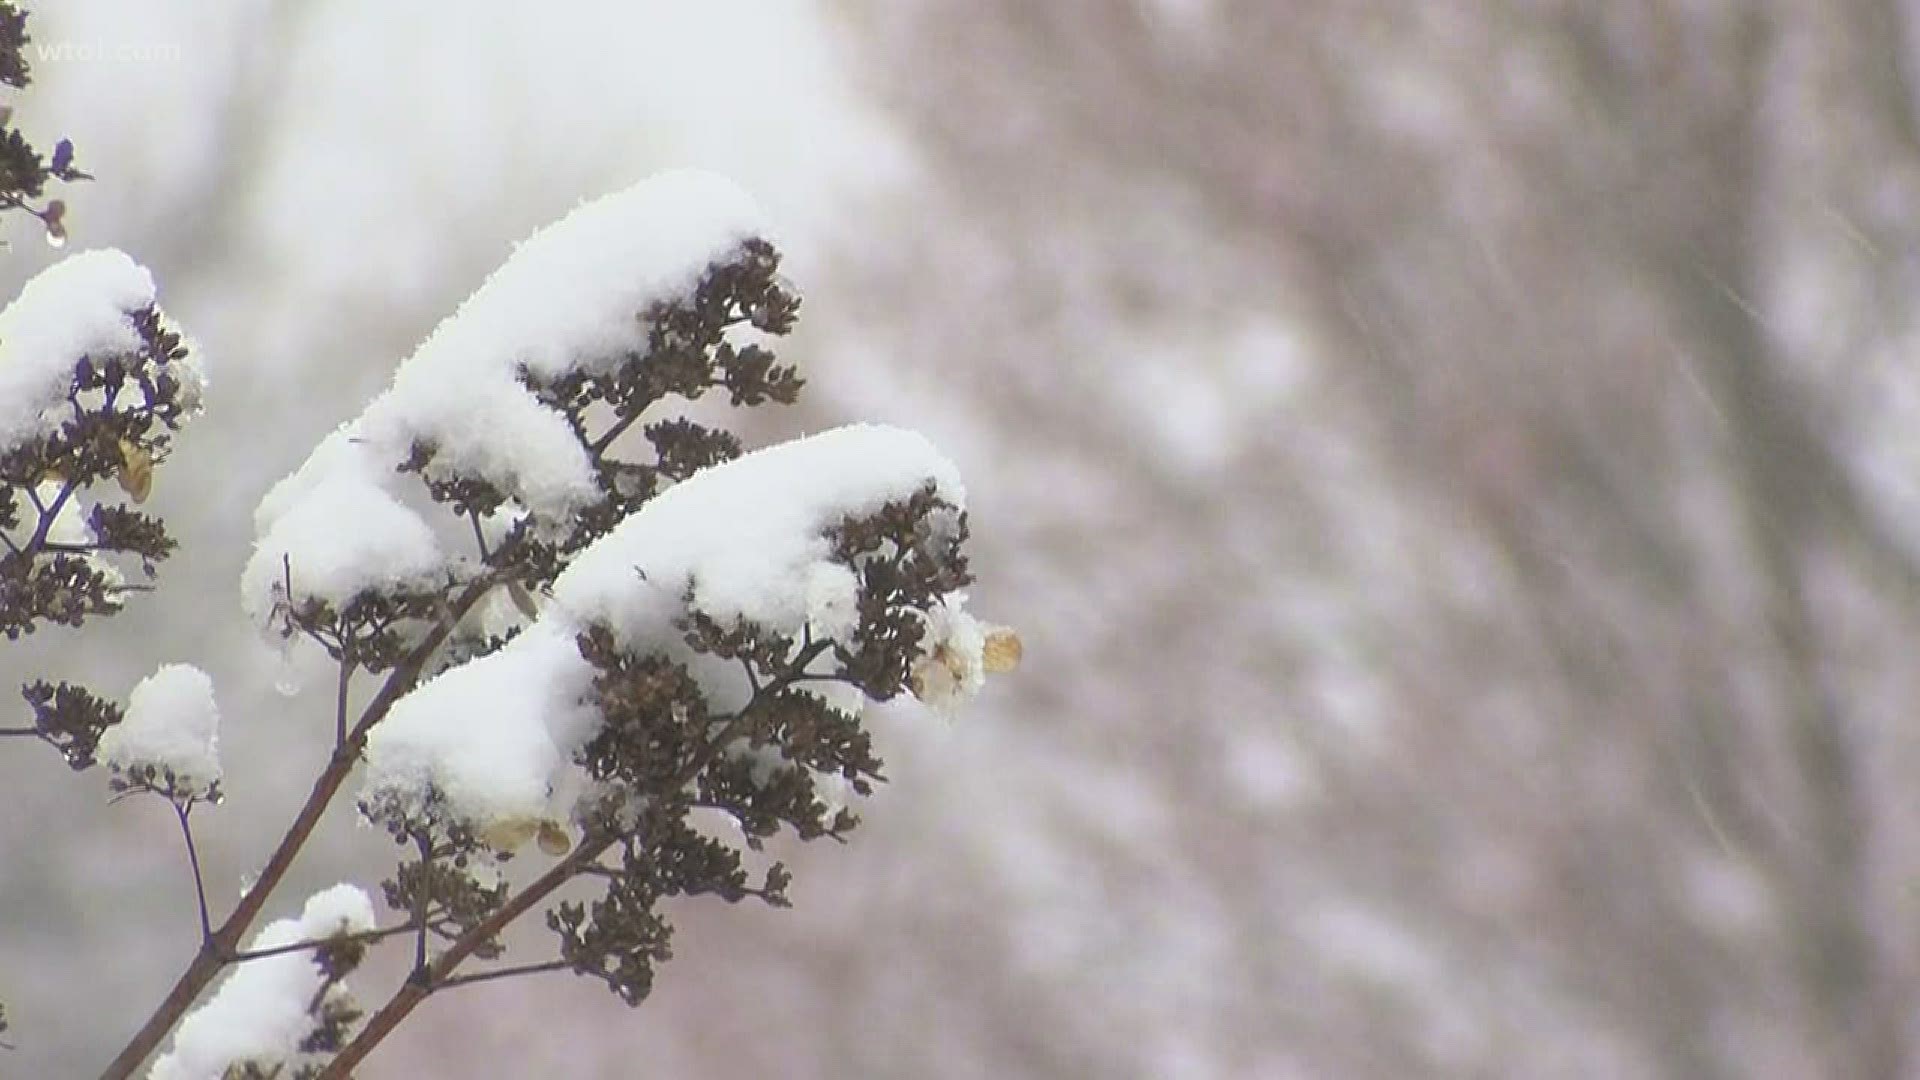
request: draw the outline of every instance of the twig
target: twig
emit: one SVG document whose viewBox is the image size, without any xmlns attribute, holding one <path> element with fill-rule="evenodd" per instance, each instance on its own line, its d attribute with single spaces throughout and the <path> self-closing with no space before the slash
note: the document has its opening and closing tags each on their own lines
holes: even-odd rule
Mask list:
<svg viewBox="0 0 1920 1080">
<path fill-rule="evenodd" d="M 340 654 L 336 701 L 336 752 L 345 745 L 347 733 L 347 723 L 346 719 L 350 679 L 355 663 L 347 638 L 343 636 Z"/>
<path fill-rule="evenodd" d="M 436 983 L 445 983 L 459 964 L 495 935 L 571 879 L 579 869 L 603 853 L 615 840 L 611 836 L 580 846 L 450 946 L 427 967 L 425 979 L 409 978 L 367 1022 L 353 1039 L 329 1062 L 316 1080 L 344 1080 L 352 1075 L 352 1070 L 431 994 Z"/>
<path fill-rule="evenodd" d="M 181 802 L 172 802 L 182 832 L 192 872 L 203 946 L 211 942 L 213 934 L 201 867 L 188 816 L 193 804 L 192 798 Z"/>
<path fill-rule="evenodd" d="M 488 559 L 489 555 L 481 526 L 478 512 L 469 507 L 469 515 L 480 556 L 483 563 Z"/>
<path fill-rule="evenodd" d="M 70 479 L 63 483 L 60 491 L 46 507 L 40 507 L 39 500 L 34 498 L 35 505 L 40 511 L 40 518 L 33 536 L 28 543 L 28 551 L 36 553 L 41 550 L 54 523 L 58 518 L 68 500 L 76 489 L 76 483 Z M 34 489 L 30 487 L 28 491 L 31 496 L 35 495 Z"/>
<path fill-rule="evenodd" d="M 572 962 L 564 960 L 553 960 L 493 969 L 483 972 L 446 978 L 435 985 L 435 990 L 471 985 L 502 978 L 572 969 Z"/>
<path fill-rule="evenodd" d="M 430 837 L 424 830 L 414 836 L 421 855 L 419 887 L 415 898 L 413 920 L 417 924 L 414 964 L 409 978 L 425 978 L 427 970 L 427 955 L 428 913 L 431 907 L 431 870 L 433 863 L 433 853 Z"/>
<path fill-rule="evenodd" d="M 412 932 L 414 928 L 412 922 L 399 925 L 338 935 L 326 938 L 306 940 L 275 947 L 233 952 L 224 955 L 228 962 L 239 963 L 321 947 L 343 941 L 357 941 L 370 943 L 400 934 Z"/>
</svg>

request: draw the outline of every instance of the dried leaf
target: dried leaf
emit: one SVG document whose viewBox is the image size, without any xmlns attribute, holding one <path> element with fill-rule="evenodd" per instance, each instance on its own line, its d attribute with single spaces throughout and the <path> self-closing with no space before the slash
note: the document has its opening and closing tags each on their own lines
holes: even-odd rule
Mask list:
<svg viewBox="0 0 1920 1080">
<path fill-rule="evenodd" d="M 512 853 L 522 847 L 539 832 L 543 823 L 524 817 L 512 817 L 495 820 L 479 831 L 478 838 L 495 852 Z"/>
</svg>

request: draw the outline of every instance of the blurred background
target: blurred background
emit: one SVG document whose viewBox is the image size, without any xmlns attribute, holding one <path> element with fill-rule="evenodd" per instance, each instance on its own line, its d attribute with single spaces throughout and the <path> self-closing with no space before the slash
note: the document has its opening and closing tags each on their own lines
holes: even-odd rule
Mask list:
<svg viewBox="0 0 1920 1080">
<path fill-rule="evenodd" d="M 528 232 L 586 198 L 676 164 L 726 171 L 768 205 L 806 308 L 784 353 L 811 379 L 801 406 L 744 422 L 751 443 L 865 418 L 922 429 L 959 462 L 972 490 L 977 613 L 1021 628 L 1028 660 L 951 726 L 906 709 L 874 718 L 891 776 L 850 845 L 795 852 L 795 910 L 684 906 L 676 957 L 641 1010 L 567 975 L 487 984 L 436 998 L 375 1056 L 363 1076 L 846 1077 L 1920 1077 L 1920 520 L 1920 116 L 1920 7 L 1900 0 L 1163 0 L 446 4 L 361 0 L 79 0 L 37 6 L 22 124 L 41 147 L 68 135 L 97 181 L 69 191 L 74 247 L 120 246 L 156 271 L 163 304 L 197 339 L 215 380 L 208 411 L 157 477 L 153 502 L 183 541 L 154 594 L 81 634 L 45 631 L 0 653 L 0 682 L 73 677 L 117 697 L 161 661 L 201 663 L 220 685 L 229 803 L 195 820 L 217 906 L 224 909 L 297 806 L 329 745 L 326 693 L 278 694 L 324 673 L 277 660 L 239 616 L 236 585 L 259 495 L 386 382 L 394 364 Z M 145 1015 L 194 948 L 192 890 L 169 811 L 137 800 L 110 807 L 98 773 L 71 778 L 44 748 L 0 753 L 0 995 L 13 1022 L 5 1076 L 91 1076 Z M 340 810 L 270 913 L 340 879 L 374 885 L 392 850 Z M 6 295 L 52 258 L 30 222 L 13 222 L 0 268 Z"/>
</svg>

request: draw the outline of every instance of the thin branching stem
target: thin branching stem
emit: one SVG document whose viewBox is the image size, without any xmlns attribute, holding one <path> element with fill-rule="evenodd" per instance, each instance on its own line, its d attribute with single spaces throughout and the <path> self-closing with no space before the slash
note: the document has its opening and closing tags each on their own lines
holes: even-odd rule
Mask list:
<svg viewBox="0 0 1920 1080">
<path fill-rule="evenodd" d="M 78 554 L 84 554 L 100 552 L 104 550 L 101 544 L 86 542 L 66 542 L 45 540 L 40 543 L 38 550 L 44 552 Z"/>
<path fill-rule="evenodd" d="M 394 936 L 413 932 L 416 926 L 410 921 L 404 924 L 301 941 L 273 947 L 225 953 L 224 959 L 230 963 L 240 963 L 322 947 L 343 942 L 373 943 Z"/>
<path fill-rule="evenodd" d="M 414 962 L 412 977 L 425 979 L 427 971 L 427 952 L 428 916 L 431 906 L 431 875 L 434 855 L 430 836 L 423 831 L 415 834 L 415 840 L 420 853 L 420 881 L 414 903 L 413 920 L 417 927 Z"/>
<path fill-rule="evenodd" d="M 193 804 L 192 798 L 172 803 L 181 829 L 191 868 L 196 897 L 202 944 L 210 944 L 213 934 L 202 870 L 190 824 L 190 814 Z"/>
<path fill-rule="evenodd" d="M 571 962 L 564 960 L 552 960 L 493 969 L 483 972 L 449 977 L 436 984 L 435 989 L 446 989 L 517 976 L 537 974 L 571 969 Z"/>
<path fill-rule="evenodd" d="M 36 495 L 34 499 L 36 507 L 40 509 L 40 518 L 33 536 L 28 543 L 28 552 L 36 553 L 43 549 L 53 525 L 76 489 L 76 483 L 70 479 L 62 483 L 61 489 L 51 502 L 41 507 Z M 30 496 L 34 496 L 34 489 L 28 488 Z"/>
<path fill-rule="evenodd" d="M 345 745 L 347 737 L 347 717 L 350 683 L 352 672 L 356 664 L 350 646 L 343 642 L 340 654 L 336 693 L 336 752 Z"/>
<path fill-rule="evenodd" d="M 481 525 L 479 512 L 469 507 L 468 516 L 471 523 L 480 558 L 483 563 L 489 558 L 489 554 Z"/>
</svg>

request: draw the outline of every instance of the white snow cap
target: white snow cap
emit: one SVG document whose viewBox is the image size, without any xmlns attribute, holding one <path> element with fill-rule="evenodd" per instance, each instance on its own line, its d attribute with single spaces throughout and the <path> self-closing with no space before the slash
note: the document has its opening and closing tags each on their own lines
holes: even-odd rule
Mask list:
<svg viewBox="0 0 1920 1080">
<path fill-rule="evenodd" d="M 0 314 L 0 453 L 55 428 L 60 416 L 47 411 L 65 401 L 76 362 L 84 356 L 97 358 L 138 349 L 140 341 L 128 316 L 155 303 L 155 286 L 150 273 L 118 249 L 102 249 L 73 254 L 36 275 Z M 189 405 L 197 399 L 202 376 L 191 358 L 169 364 Z"/>
<path fill-rule="evenodd" d="M 930 482 L 945 501 L 964 509 L 965 493 L 957 468 L 918 433 L 892 427 L 855 424 L 761 450 L 704 471 L 659 495 L 578 557 L 553 585 L 554 598 L 581 622 L 605 623 L 628 646 L 644 648 L 679 638 L 671 623 L 682 611 L 681 598 L 691 584 L 695 606 L 724 624 L 738 617 L 796 637 L 809 625 L 830 637 L 850 630 L 857 583 L 846 569 L 830 560 L 826 531 L 846 517 L 872 513 L 888 502 L 907 499 Z"/>
<path fill-rule="evenodd" d="M 312 1028 L 308 1006 L 324 982 L 311 950 L 300 950 L 243 962 L 206 1003 L 181 1022 L 169 1052 L 154 1062 L 148 1080 L 218 1080 L 230 1065 L 255 1061 L 267 1069 L 285 1062 L 290 1068 L 321 1061 L 322 1055 L 301 1053 L 299 1045 Z M 277 920 L 262 929 L 247 946 L 251 952 L 373 929 L 374 913 L 371 901 L 361 889 L 342 883 L 311 897 L 298 918 Z M 329 997 L 346 997 L 345 987 L 337 985 L 328 991 Z"/>
<path fill-rule="evenodd" d="M 589 461 L 562 414 L 541 404 L 518 380 L 521 369 L 542 377 L 607 370 L 646 339 L 641 313 L 653 304 L 690 294 L 708 267 L 731 256 L 744 241 L 767 232 L 752 199 L 727 179 L 704 173 L 670 171 L 584 205 L 530 237 L 401 364 L 390 387 L 264 498 L 256 515 L 257 548 L 243 576 L 244 607 L 256 621 L 267 621 L 274 607 L 273 587 L 291 576 L 296 602 L 312 596 L 336 602 L 401 578 L 427 576 L 445 561 L 424 521 L 396 497 L 396 467 L 419 442 L 435 447 L 430 476 L 484 478 L 526 508 L 538 522 L 556 523 L 598 495 Z M 339 536 L 347 521 L 360 537 Z"/>
<path fill-rule="evenodd" d="M 296 601 L 318 598 L 339 609 L 364 590 L 426 583 L 445 568 L 446 559 L 429 524 L 394 492 L 394 462 L 383 460 L 358 432 L 357 425 L 348 423 L 321 441 L 301 468 L 271 488 L 255 510 L 256 547 L 242 574 L 242 601 L 247 615 L 259 625 L 271 623 L 275 600 L 289 586 Z"/>
<path fill-rule="evenodd" d="M 987 669 L 984 657 L 989 629 L 964 610 L 964 595 L 956 594 L 946 598 L 929 612 L 923 641 L 928 652 L 912 672 L 911 685 L 917 698 L 941 713 L 949 715 L 979 692 L 984 682 Z"/>
<path fill-rule="evenodd" d="M 403 698 L 369 736 L 363 799 L 375 805 L 392 804 L 409 814 L 418 814 L 436 791 L 456 818 L 481 826 L 505 820 L 563 820 L 567 815 L 553 805 L 573 751 L 591 738 L 594 716 L 581 702 L 591 683 L 591 669 L 580 658 L 571 633 L 555 620 L 542 619 L 495 653 L 446 671 Z"/>
<path fill-rule="evenodd" d="M 440 675 L 403 698 L 369 737 L 364 799 L 416 812 L 438 791 L 454 815 L 483 826 L 497 820 L 565 820 L 571 809 L 564 800 L 584 783 L 572 755 L 595 734 L 596 716 L 579 702 L 591 684 L 592 669 L 579 655 L 573 639 L 585 625 L 604 624 L 629 648 L 688 654 L 674 623 L 690 585 L 699 608 L 724 623 L 738 616 L 796 638 L 808 626 L 817 637 L 849 634 L 856 581 L 830 557 L 826 531 L 848 515 L 863 515 L 932 483 L 943 498 L 961 508 L 965 495 L 956 468 L 917 433 L 887 427 L 856 425 L 767 448 L 697 473 L 651 501 L 576 558 L 554 583 L 554 599 L 535 624 L 503 649 Z M 725 678 L 740 679 L 740 701 L 714 700 L 717 708 L 735 707 L 744 700 L 744 681 L 731 664 L 720 666 Z"/>
<path fill-rule="evenodd" d="M 163 779 L 171 771 L 178 793 L 204 796 L 222 777 L 217 751 L 219 717 L 211 679 L 201 670 L 189 664 L 171 664 L 162 666 L 134 687 L 124 720 L 103 733 L 98 746 L 99 758 L 120 773 L 152 765 Z"/>
</svg>

